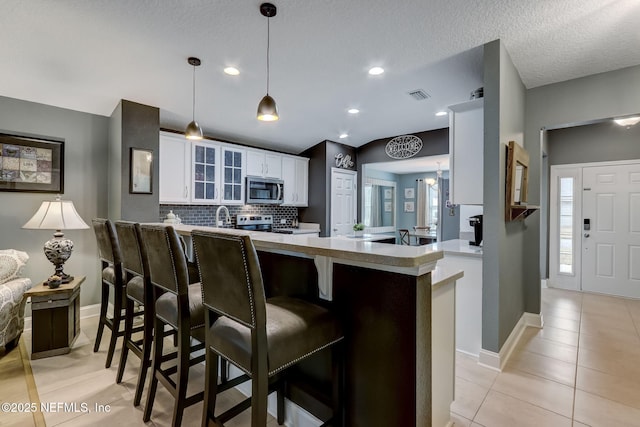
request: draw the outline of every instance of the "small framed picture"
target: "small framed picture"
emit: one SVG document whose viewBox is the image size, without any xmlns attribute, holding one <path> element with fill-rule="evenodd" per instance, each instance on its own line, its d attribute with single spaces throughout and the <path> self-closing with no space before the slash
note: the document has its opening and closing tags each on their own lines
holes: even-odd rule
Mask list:
<svg viewBox="0 0 640 427">
<path fill-rule="evenodd" d="M 391 212 L 392 210 L 392 202 L 385 202 L 384 207 L 384 211 L 387 212 Z"/>
<path fill-rule="evenodd" d="M 414 188 L 410 187 L 404 189 L 404 194 L 406 199 L 414 199 L 415 195 Z"/>
<path fill-rule="evenodd" d="M 153 152 L 150 150 L 135 148 L 131 148 L 130 153 L 130 193 L 141 194 L 152 194 L 153 159 Z"/>
<path fill-rule="evenodd" d="M 387 200 L 392 199 L 393 195 L 392 189 L 390 188 L 388 188 L 384 190 L 384 199 Z"/>
<path fill-rule="evenodd" d="M 407 212 L 414 212 L 414 202 L 412 201 L 407 201 L 405 202 L 404 203 L 404 211 Z"/>
</svg>

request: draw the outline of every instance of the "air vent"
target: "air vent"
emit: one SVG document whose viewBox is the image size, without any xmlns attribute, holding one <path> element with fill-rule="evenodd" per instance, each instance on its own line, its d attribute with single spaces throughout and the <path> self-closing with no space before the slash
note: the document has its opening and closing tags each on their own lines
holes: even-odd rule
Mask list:
<svg viewBox="0 0 640 427">
<path fill-rule="evenodd" d="M 418 90 L 413 90 L 407 93 L 411 96 L 411 97 L 418 101 L 424 100 L 430 98 L 430 95 L 423 90 L 421 89 L 416 89 Z"/>
</svg>

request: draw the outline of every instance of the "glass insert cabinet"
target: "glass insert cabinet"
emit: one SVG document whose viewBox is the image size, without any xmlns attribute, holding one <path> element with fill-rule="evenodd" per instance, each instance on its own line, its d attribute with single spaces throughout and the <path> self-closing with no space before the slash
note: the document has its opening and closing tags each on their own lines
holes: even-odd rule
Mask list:
<svg viewBox="0 0 640 427">
<path fill-rule="evenodd" d="M 214 204 L 218 203 L 225 204 L 242 204 L 244 200 L 244 179 L 243 181 L 246 154 L 245 150 L 222 146 L 206 142 L 192 143 L 192 202 Z"/>
</svg>

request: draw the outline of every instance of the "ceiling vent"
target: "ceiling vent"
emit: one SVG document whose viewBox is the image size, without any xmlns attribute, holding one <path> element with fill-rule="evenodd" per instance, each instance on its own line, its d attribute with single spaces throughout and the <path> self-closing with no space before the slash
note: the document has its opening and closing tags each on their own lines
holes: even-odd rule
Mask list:
<svg viewBox="0 0 640 427">
<path fill-rule="evenodd" d="M 418 90 L 413 90 L 408 92 L 409 95 L 413 98 L 418 101 L 424 100 L 430 98 L 430 95 L 423 90 L 421 89 L 416 89 Z"/>
</svg>

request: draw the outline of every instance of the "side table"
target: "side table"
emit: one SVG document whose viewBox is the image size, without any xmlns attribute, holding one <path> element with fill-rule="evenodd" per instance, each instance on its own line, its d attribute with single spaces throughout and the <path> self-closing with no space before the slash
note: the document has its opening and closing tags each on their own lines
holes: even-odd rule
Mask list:
<svg viewBox="0 0 640 427">
<path fill-rule="evenodd" d="M 80 287 L 86 276 L 77 276 L 69 283 L 63 284 L 55 289 L 51 289 L 42 282 L 25 293 L 26 296 L 31 297 L 32 321 L 32 350 L 31 359 L 37 359 L 69 353 L 72 345 L 80 331 Z"/>
</svg>

